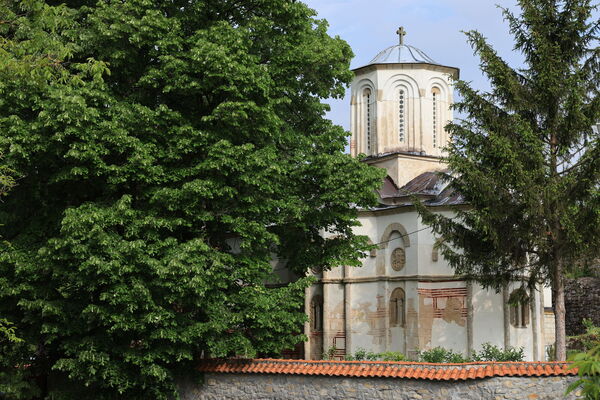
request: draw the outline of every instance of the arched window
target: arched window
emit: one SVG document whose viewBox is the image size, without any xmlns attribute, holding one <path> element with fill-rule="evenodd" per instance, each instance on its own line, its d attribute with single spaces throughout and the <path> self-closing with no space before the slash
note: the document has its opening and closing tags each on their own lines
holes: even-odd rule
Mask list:
<svg viewBox="0 0 600 400">
<path fill-rule="evenodd" d="M 529 298 L 523 289 L 517 289 L 512 292 L 509 298 L 510 304 L 510 322 L 514 327 L 521 328 L 528 327 L 530 318 L 529 305 Z"/>
<path fill-rule="evenodd" d="M 407 104 L 406 93 L 404 89 L 400 89 L 398 93 L 398 99 L 399 97 L 398 104 L 398 128 L 399 142 L 405 142 L 406 120 L 406 114 Z"/>
<path fill-rule="evenodd" d="M 372 127 L 373 117 L 372 94 L 370 88 L 366 88 L 363 92 L 364 112 L 365 130 L 366 146 L 367 154 L 371 154 L 372 144 Z"/>
<path fill-rule="evenodd" d="M 319 295 L 315 295 L 311 301 L 310 318 L 311 331 L 323 331 L 323 298 Z"/>
<path fill-rule="evenodd" d="M 390 326 L 405 326 L 405 294 L 404 290 L 400 288 L 395 288 L 390 297 L 390 302 L 389 306 L 390 314 Z"/>
<path fill-rule="evenodd" d="M 439 133 L 438 135 L 440 125 L 439 104 L 440 90 L 437 88 L 433 88 L 432 91 L 432 142 L 434 148 L 438 146 L 438 141 Z"/>
</svg>

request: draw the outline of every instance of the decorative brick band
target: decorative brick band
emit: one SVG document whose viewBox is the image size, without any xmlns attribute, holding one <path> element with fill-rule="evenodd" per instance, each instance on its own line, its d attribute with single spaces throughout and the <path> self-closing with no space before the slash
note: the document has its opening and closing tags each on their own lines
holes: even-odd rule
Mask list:
<svg viewBox="0 0 600 400">
<path fill-rule="evenodd" d="M 533 377 L 577 375 L 577 368 L 570 368 L 570 363 L 562 362 L 488 362 L 457 364 L 440 364 L 403 362 L 329 361 L 290 360 L 270 359 L 212 359 L 201 362 L 198 368 L 200 372 L 225 373 L 273 374 L 361 377 L 402 378 L 418 379 L 438 381 L 479 379 L 493 377 Z"/>
</svg>

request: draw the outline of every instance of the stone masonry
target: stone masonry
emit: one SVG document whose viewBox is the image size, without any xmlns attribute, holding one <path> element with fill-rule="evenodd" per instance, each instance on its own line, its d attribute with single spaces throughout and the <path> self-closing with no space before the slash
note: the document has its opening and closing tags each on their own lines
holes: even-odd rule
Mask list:
<svg viewBox="0 0 600 400">
<path fill-rule="evenodd" d="M 568 335 L 575 335 L 584 333 L 585 329 L 581 322 L 585 318 L 589 318 L 593 320 L 596 326 L 600 326 L 600 278 L 596 277 L 587 277 L 583 278 L 566 280 L 565 285 L 566 330 Z"/>
<path fill-rule="evenodd" d="M 572 394 L 567 397 L 563 396 L 567 386 L 577 378 L 572 376 L 526 377 L 497 377 L 459 381 L 437 381 L 391 378 L 376 378 L 309 376 L 276 374 L 251 374 L 205 373 L 203 385 L 184 384 L 180 387 L 182 400 L 220 400 L 224 399 L 281 400 L 287 399 L 326 400 L 364 400 L 368 399 L 421 400 L 443 399 L 448 400 L 480 400 L 484 399 L 501 400 L 505 399 L 516 400 L 539 400 L 576 399 L 578 394 Z"/>
</svg>

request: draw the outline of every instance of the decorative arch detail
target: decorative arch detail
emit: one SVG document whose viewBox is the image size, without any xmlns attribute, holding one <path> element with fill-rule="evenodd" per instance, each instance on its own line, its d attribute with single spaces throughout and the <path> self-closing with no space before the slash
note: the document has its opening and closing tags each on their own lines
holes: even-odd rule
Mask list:
<svg viewBox="0 0 600 400">
<path fill-rule="evenodd" d="M 521 288 L 522 289 L 517 289 L 512 292 L 509 297 L 509 311 L 510 321 L 511 325 L 517 328 L 524 328 L 528 326 L 530 322 L 530 301 L 529 296 L 525 290 Z"/>
<path fill-rule="evenodd" d="M 405 74 L 398 74 L 391 77 L 387 80 L 383 86 L 383 92 L 386 100 L 396 100 L 396 94 L 398 89 L 403 88 L 407 91 L 407 96 L 410 98 L 418 97 L 419 89 L 419 85 L 415 79 Z"/>
<path fill-rule="evenodd" d="M 428 91 L 431 93 L 434 88 L 436 88 L 440 91 L 440 95 L 442 96 L 443 101 L 447 101 L 450 91 L 450 89 L 447 82 L 443 79 L 438 77 L 434 77 L 429 80 L 428 85 Z"/>
<path fill-rule="evenodd" d="M 387 248 L 389 238 L 394 231 L 398 232 L 402 236 L 402 240 L 405 248 L 410 246 L 410 239 L 406 230 L 402 224 L 398 223 L 392 223 L 386 228 L 381 238 L 380 243 L 381 243 L 380 248 Z"/>
<path fill-rule="evenodd" d="M 319 332 L 323 330 L 323 297 L 318 294 L 313 296 L 310 305 L 310 313 L 309 318 L 311 330 L 313 332 Z"/>
<path fill-rule="evenodd" d="M 391 294 L 390 299 L 389 307 L 390 315 L 390 326 L 405 326 L 405 291 L 401 288 L 395 288 Z"/>
</svg>

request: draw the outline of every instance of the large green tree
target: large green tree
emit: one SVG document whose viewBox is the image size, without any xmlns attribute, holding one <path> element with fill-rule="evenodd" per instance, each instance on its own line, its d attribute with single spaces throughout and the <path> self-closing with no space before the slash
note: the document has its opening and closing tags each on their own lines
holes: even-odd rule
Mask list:
<svg viewBox="0 0 600 400">
<path fill-rule="evenodd" d="M 327 36 L 327 24 L 302 3 L 288 0 L 52 1 L 1 1 L 0 6 L 0 148 L 4 165 L 14 170 L 20 182 L 0 205 L 0 235 L 11 243 L 0 248 L 0 317 L 7 319 L 23 344 L 3 355 L 3 373 L 24 375 L 20 387 L 4 395 L 27 397 L 32 390 L 53 398 L 163 398 L 174 391 L 173 381 L 179 369 L 191 371 L 198 356 L 276 354 L 303 339 L 298 331 L 306 317 L 302 311 L 307 268 L 356 264 L 360 251 L 368 247 L 364 238 L 353 235 L 357 208 L 373 204 L 381 173 L 343 154 L 346 132 L 323 117 L 327 109 L 321 99 L 342 96 L 351 76 L 349 63 L 352 53 L 345 41 Z M 288 285 L 277 285 L 270 261 L 276 255 L 300 278 Z"/>
<path fill-rule="evenodd" d="M 475 31 L 467 32 L 468 40 L 481 61 L 480 68 L 492 83 L 490 92 L 476 91 L 468 82 L 460 81 L 456 85 L 461 97 L 455 108 L 466 117 L 448 125 L 453 140 L 449 147 L 447 159 L 450 171 L 446 177 L 452 187 L 461 193 L 470 208 L 457 208 L 455 218 L 450 218 L 423 211 L 424 220 L 433 226 L 434 231 L 446 239 L 443 253 L 458 273 L 479 281 L 485 286 L 499 289 L 511 281 L 522 281 L 524 288 L 535 289 L 540 282 L 552 286 L 556 320 L 557 359 L 565 360 L 564 275 L 584 258 L 597 256 L 600 246 L 600 142 L 598 132 L 591 129 L 600 119 L 600 98 L 597 93 L 600 82 L 600 50 L 596 47 L 599 22 L 593 18 L 594 7 L 589 0 L 519 0 L 520 14 L 504 9 L 503 14 L 515 39 L 515 50 L 523 56 L 523 67 L 514 68 L 501 58 L 481 34 Z"/>
</svg>

